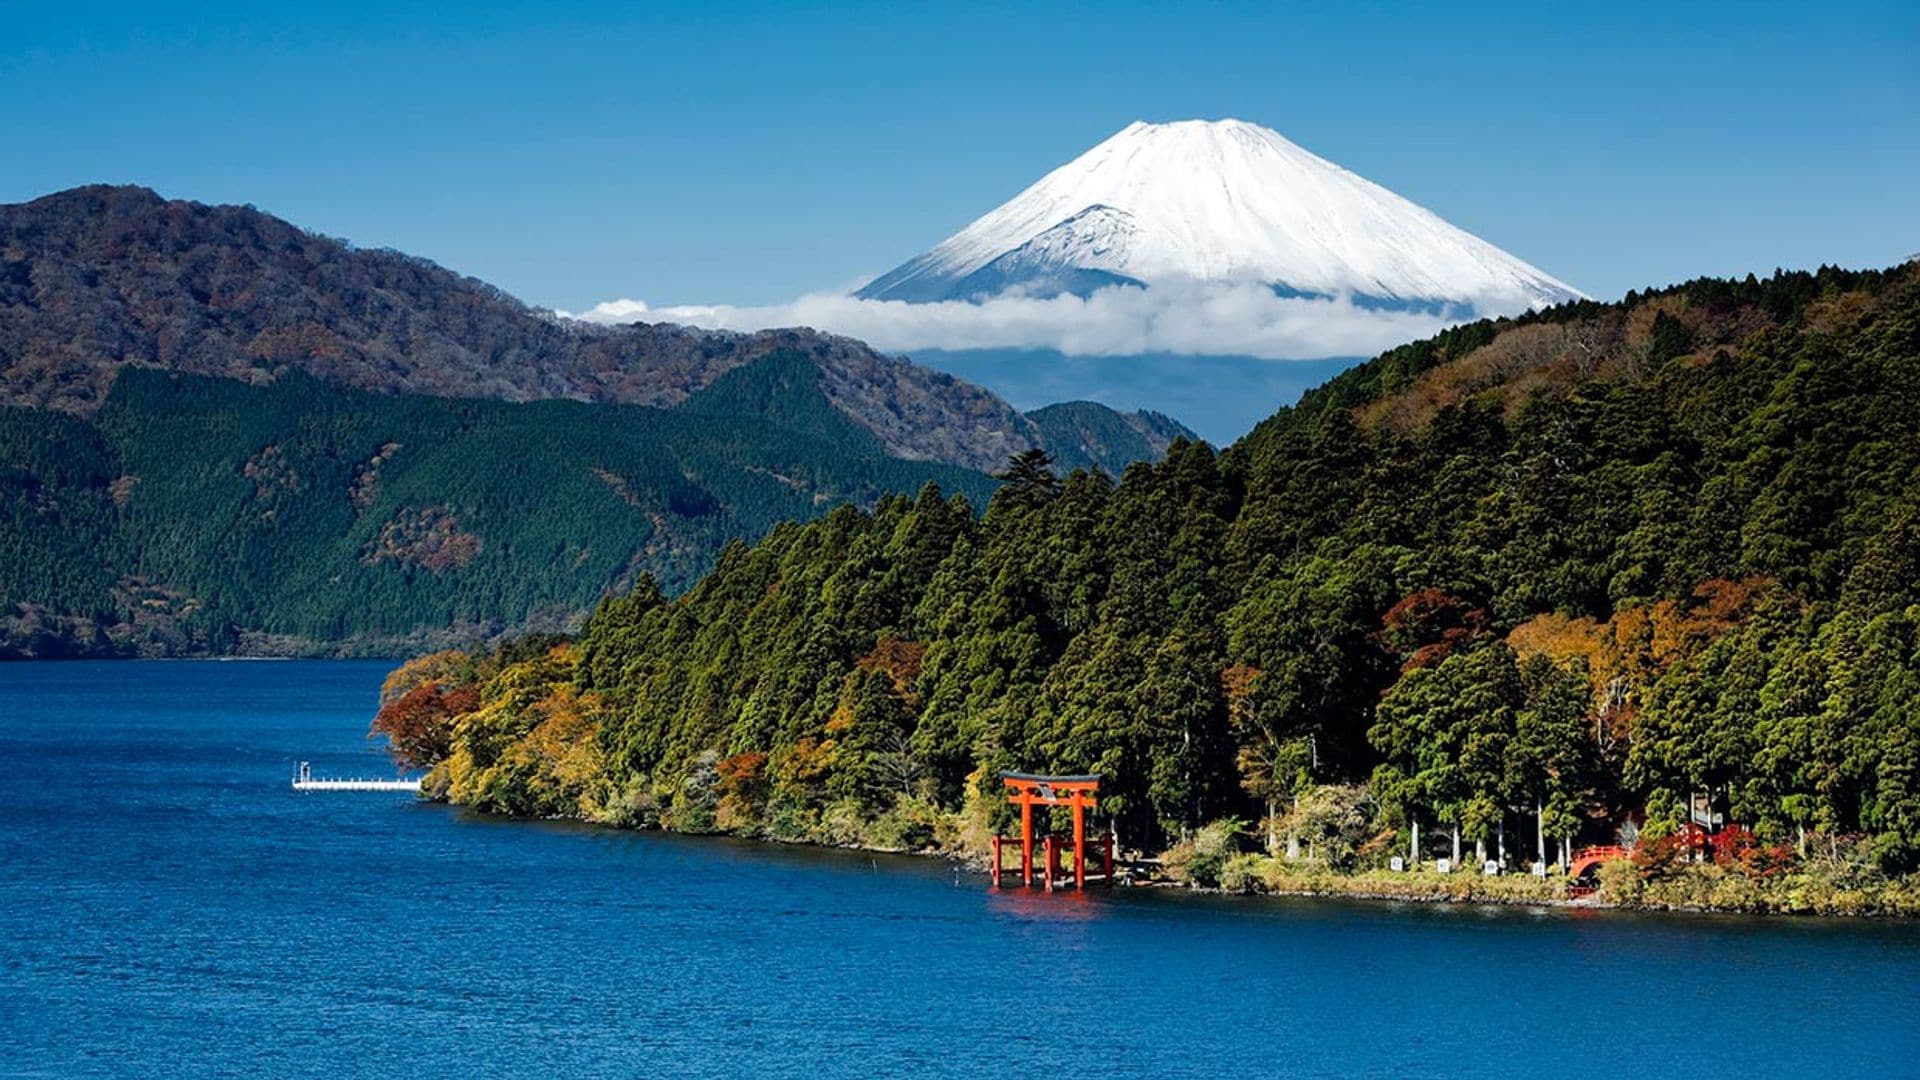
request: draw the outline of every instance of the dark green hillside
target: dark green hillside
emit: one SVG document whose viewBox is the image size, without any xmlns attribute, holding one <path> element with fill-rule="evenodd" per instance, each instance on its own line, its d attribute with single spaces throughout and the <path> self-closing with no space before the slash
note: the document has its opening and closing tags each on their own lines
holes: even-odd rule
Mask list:
<svg viewBox="0 0 1920 1080">
<path fill-rule="evenodd" d="M 982 497 L 992 481 L 966 469 L 887 458 L 875 438 L 826 404 L 803 361 L 775 355 L 722 377 L 699 408 L 676 410 L 552 401 L 521 404 L 346 391 L 294 373 L 258 389 L 227 380 L 126 370 L 93 422 L 17 407 L 0 412 L 7 524 L 0 560 L 0 592 L 13 651 L 268 651 L 392 647 L 399 639 L 469 639 L 514 625 L 561 625 L 644 570 L 674 590 L 696 580 L 727 540 L 932 481 Z M 753 410 L 777 422 L 732 412 L 753 384 L 780 385 Z"/>
<path fill-rule="evenodd" d="M 13 407 L 0 407 L 0 460 L 8 464 L 0 473 L 0 576 L 8 602 L 43 605 L 87 623 L 114 620 L 119 606 L 113 595 L 114 575 L 108 568 L 115 542 L 114 482 L 120 474 L 115 453 L 93 425 L 67 415 Z"/>
<path fill-rule="evenodd" d="M 1187 442 L 1118 480 L 1034 471 L 1001 487 L 983 521 L 935 492 L 776 530 L 757 546 L 730 548 L 707 579 L 673 602 L 648 589 L 602 607 L 570 649 L 508 669 L 484 687 L 438 777 L 451 798 L 488 808 L 848 842 L 961 844 L 1003 810 L 989 782 L 996 768 L 1106 773 L 1103 800 L 1129 846 L 1156 847 L 1225 817 L 1255 823 L 1270 845 L 1292 833 L 1331 868 L 1382 866 L 1419 821 L 1431 855 L 1468 847 L 1544 856 L 1643 819 L 1649 837 L 1673 832 L 1695 804 L 1751 831 L 1714 856 L 1753 889 L 1819 859 L 1816 884 L 1845 909 L 1890 874 L 1920 868 L 1920 267 L 1878 273 L 1782 274 L 1766 281 L 1708 282 L 1461 328 L 1362 365 L 1222 453 Z M 1653 845 L 1639 882 L 1659 882 L 1674 850 Z M 1755 904 L 1825 904 L 1777 891 Z"/>
<path fill-rule="evenodd" d="M 1087 401 L 1072 401 L 1049 405 L 1025 414 L 1041 431 L 1045 446 L 1065 448 L 1056 452 L 1056 464 L 1067 471 L 1076 468 L 1101 469 L 1117 477 L 1132 462 L 1156 460 L 1164 455 L 1168 446 L 1177 439 L 1197 439 L 1193 432 L 1163 414 L 1145 411 L 1123 414 L 1107 406 Z"/>
<path fill-rule="evenodd" d="M 669 325 L 594 326 L 533 309 L 481 282 L 396 251 L 360 249 L 249 208 L 167 200 L 143 188 L 90 186 L 0 208 L 0 601 L 0 656 L 413 650 L 435 642 L 469 642 L 510 627 L 571 625 L 599 597 L 649 571 L 672 589 L 693 582 L 727 541 L 937 479 L 951 489 L 985 493 L 987 471 L 1032 448 L 1117 469 L 1131 450 L 1157 455 L 1166 437 L 1085 453 L 1072 425 L 1048 433 L 988 391 L 845 339 L 796 328 L 737 335 Z"/>
<path fill-rule="evenodd" d="M 831 404 L 820 389 L 819 368 L 806 358 L 794 353 L 778 353 L 733 370 L 688 398 L 681 408 L 690 413 L 718 417 L 752 417 L 784 429 L 865 453 L 885 453 L 884 443 L 870 431 L 854 423 Z"/>
</svg>

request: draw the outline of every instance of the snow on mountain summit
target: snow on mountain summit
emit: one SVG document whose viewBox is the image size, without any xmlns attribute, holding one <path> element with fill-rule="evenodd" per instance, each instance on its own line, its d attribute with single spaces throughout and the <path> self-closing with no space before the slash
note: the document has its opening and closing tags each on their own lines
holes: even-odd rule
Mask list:
<svg viewBox="0 0 1920 1080">
<path fill-rule="evenodd" d="M 1131 124 L 927 252 L 869 283 L 856 294 L 860 298 L 905 301 L 982 300 L 1001 295 L 1085 295 L 1107 285 L 1147 285 L 1178 281 L 1265 283 L 1284 295 L 1345 296 L 1367 303 L 1414 307 L 1442 305 L 1489 313 L 1542 306 L 1581 296 L 1575 289 L 1416 205 L 1254 123 L 1231 120 Z"/>
</svg>

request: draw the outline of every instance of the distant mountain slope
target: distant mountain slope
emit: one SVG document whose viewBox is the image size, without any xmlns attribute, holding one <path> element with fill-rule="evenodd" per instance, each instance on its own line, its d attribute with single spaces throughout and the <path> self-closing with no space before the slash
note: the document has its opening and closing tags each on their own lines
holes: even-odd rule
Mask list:
<svg viewBox="0 0 1920 1080">
<path fill-rule="evenodd" d="M 1030 413 L 1050 402 L 1089 399 L 1123 414 L 1141 409 L 1162 411 L 1217 446 L 1229 445 L 1279 408 L 1298 400 L 1301 394 L 1361 361 L 1363 357 L 1278 361 L 1249 356 L 1186 355 L 1166 352 L 1115 356 L 1077 356 L 1050 349 L 1010 349 L 917 350 L 912 359 L 989 388 Z"/>
<path fill-rule="evenodd" d="M 906 301 L 977 300 L 1000 295 L 1082 295 L 1108 285 L 1147 285 L 1171 281 L 1263 282 L 1285 295 L 1348 296 L 1377 305 L 1452 308 L 1498 314 L 1578 298 L 1577 290 L 1393 193 L 1301 148 L 1268 128 L 1237 120 L 1133 123 L 928 251 L 876 279 L 857 293 L 863 298 Z"/>
<path fill-rule="evenodd" d="M 864 504 L 932 482 L 981 506 L 994 484 L 978 471 L 888 457 L 879 439 L 834 410 L 814 382 L 791 376 L 813 370 L 801 354 L 776 353 L 726 374 L 679 409 L 553 401 L 518 403 L 346 391 L 294 371 L 264 386 L 128 368 L 94 416 L 0 406 L 0 656 L 227 653 L 405 652 L 445 642 L 472 641 L 509 628 L 565 626 L 645 571 L 675 592 L 705 572 L 728 541 L 757 538 L 782 521 L 808 519 L 846 502 Z M 734 407 L 757 386 L 782 382 L 775 423 Z"/>
<path fill-rule="evenodd" d="M 490 286 L 396 251 L 364 250 L 308 232 L 252 208 L 169 201 L 144 188 L 94 186 L 0 208 L 0 401 L 89 415 L 101 407 L 119 370 L 148 367 L 262 384 L 294 371 L 354 389 L 521 401 L 553 398 L 673 407 L 733 369 L 777 350 L 805 356 L 817 367 L 827 401 L 898 457 L 991 469 L 1042 440 L 1040 432 L 1006 402 L 976 385 L 875 352 L 857 341 L 798 329 L 735 334 L 663 325 L 593 326 L 532 309 Z M 1070 459 L 1077 447 L 1048 447 Z"/>
<path fill-rule="evenodd" d="M 1143 410 L 1124 414 L 1095 402 L 1069 400 L 1029 412 L 1026 416 L 1039 426 L 1049 445 L 1078 446 L 1086 460 L 1063 459 L 1056 463 L 1065 468 L 1096 467 L 1118 477 L 1131 462 L 1160 460 L 1175 439 L 1197 439 L 1192 431 L 1163 414 Z"/>
</svg>

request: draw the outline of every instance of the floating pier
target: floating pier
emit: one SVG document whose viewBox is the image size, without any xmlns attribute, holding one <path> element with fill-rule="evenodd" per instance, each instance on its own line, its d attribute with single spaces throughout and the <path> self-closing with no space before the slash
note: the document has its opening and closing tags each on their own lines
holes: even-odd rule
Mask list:
<svg viewBox="0 0 1920 1080">
<path fill-rule="evenodd" d="M 291 783 L 295 791 L 399 791 L 418 792 L 421 788 L 421 778 L 404 779 L 316 778 L 312 775 L 309 762 L 301 761 L 297 774 Z"/>
</svg>

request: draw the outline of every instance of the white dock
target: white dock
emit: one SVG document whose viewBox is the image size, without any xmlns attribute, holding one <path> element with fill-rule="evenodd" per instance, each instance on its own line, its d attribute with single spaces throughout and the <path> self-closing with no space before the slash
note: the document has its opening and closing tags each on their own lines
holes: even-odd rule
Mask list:
<svg viewBox="0 0 1920 1080">
<path fill-rule="evenodd" d="M 312 776 L 309 763 L 301 761 L 298 773 L 291 783 L 295 791 L 399 791 L 418 792 L 421 788 L 422 779 L 332 778 L 316 778 Z"/>
</svg>

